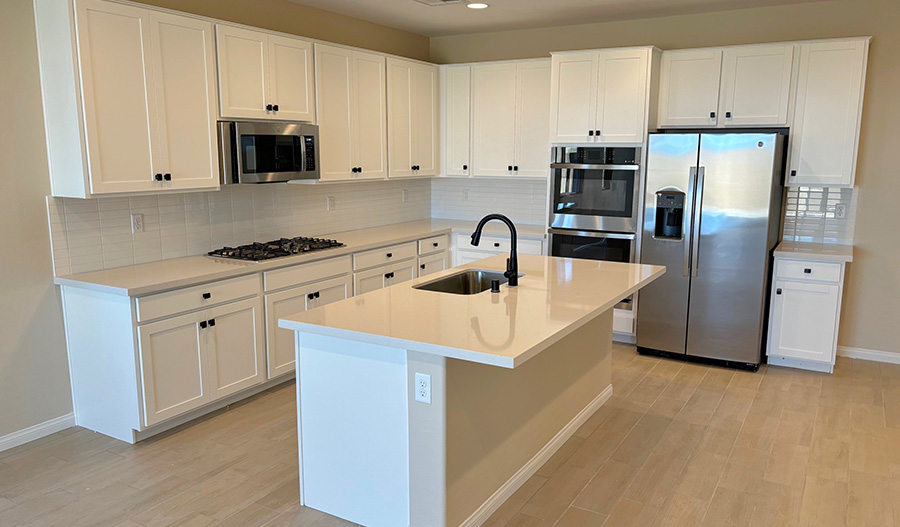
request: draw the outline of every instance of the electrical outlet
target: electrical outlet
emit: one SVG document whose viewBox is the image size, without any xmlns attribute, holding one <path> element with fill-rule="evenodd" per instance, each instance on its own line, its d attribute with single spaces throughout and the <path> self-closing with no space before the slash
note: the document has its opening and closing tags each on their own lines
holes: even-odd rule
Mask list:
<svg viewBox="0 0 900 527">
<path fill-rule="evenodd" d="M 335 198 L 332 196 L 328 196 L 326 199 L 326 207 L 327 211 L 330 211 L 334 209 L 335 205 Z"/>
<path fill-rule="evenodd" d="M 464 201 L 468 201 L 469 199 L 469 189 L 464 189 L 463 192 L 463 199 Z"/>
<path fill-rule="evenodd" d="M 431 376 L 426 374 L 419 373 L 415 373 L 415 401 L 424 403 L 425 404 L 431 404 Z"/>
<path fill-rule="evenodd" d="M 403 189 L 401 192 L 401 201 L 402 203 L 406 203 L 408 199 L 408 195 L 409 191 L 407 189 Z"/>
<path fill-rule="evenodd" d="M 842 203 L 840 203 L 835 205 L 835 217 L 838 218 L 846 218 L 847 208 L 846 204 Z"/>
<path fill-rule="evenodd" d="M 139 233 L 144 231 L 143 216 L 142 214 L 132 214 L 131 219 L 132 233 Z"/>
</svg>

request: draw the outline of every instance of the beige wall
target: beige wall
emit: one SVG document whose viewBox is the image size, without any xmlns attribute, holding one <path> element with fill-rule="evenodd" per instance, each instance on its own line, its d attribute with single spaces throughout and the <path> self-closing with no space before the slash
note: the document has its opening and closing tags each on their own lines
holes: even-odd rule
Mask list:
<svg viewBox="0 0 900 527">
<path fill-rule="evenodd" d="M 3 0 L 0 7 L 0 124 L 0 179 L 2 186 L 0 193 L 0 306 L 0 437 L 66 414 L 72 411 L 65 342 L 59 295 L 52 281 L 52 268 L 45 197 L 50 191 L 44 134 L 32 0 Z M 428 56 L 428 39 L 418 35 L 302 6 L 283 0 L 149 0 L 148 3 L 282 31 L 422 59 Z"/>
<path fill-rule="evenodd" d="M 900 352 L 900 342 L 895 327 L 900 317 L 900 219 L 897 214 L 900 191 L 900 42 L 900 0 L 841 0 L 825 2 L 620 22 L 431 38 L 431 61 L 447 63 L 546 56 L 549 51 L 652 44 L 665 49 L 853 36 L 873 36 L 869 59 L 857 177 L 859 189 L 859 209 L 857 214 L 855 260 L 848 268 L 840 334 L 840 345 L 869 349 Z"/>
<path fill-rule="evenodd" d="M 369 22 L 305 6 L 286 0 L 136 0 L 143 3 L 283 32 L 424 60 L 428 60 L 429 42 L 427 37 Z"/>
</svg>

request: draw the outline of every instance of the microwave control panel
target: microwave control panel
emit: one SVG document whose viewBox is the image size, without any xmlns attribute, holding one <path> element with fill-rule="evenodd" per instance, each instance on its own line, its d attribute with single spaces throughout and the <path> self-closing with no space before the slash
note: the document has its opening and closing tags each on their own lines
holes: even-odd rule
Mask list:
<svg viewBox="0 0 900 527">
<path fill-rule="evenodd" d="M 305 155 L 305 160 L 304 171 L 316 171 L 315 148 L 315 140 L 313 136 L 303 136 Z"/>
</svg>

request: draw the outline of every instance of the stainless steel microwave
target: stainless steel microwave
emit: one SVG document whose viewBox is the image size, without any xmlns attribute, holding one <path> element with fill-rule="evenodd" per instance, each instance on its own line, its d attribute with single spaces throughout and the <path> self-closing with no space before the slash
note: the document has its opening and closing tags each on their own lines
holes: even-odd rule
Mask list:
<svg viewBox="0 0 900 527">
<path fill-rule="evenodd" d="M 318 136 L 318 127 L 312 124 L 295 122 L 263 122 L 219 121 L 218 128 L 221 179 L 223 184 L 251 184 L 285 182 L 300 180 L 318 180 L 320 176 L 320 166 Z"/>
</svg>

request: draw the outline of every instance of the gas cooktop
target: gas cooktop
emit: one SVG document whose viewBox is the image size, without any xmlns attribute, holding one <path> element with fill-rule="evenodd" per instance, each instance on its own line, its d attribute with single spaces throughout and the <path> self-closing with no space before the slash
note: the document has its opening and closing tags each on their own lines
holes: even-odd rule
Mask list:
<svg viewBox="0 0 900 527">
<path fill-rule="evenodd" d="M 331 248 L 344 246 L 344 244 L 331 239 L 300 237 L 295 238 L 283 238 L 265 243 L 255 242 L 251 244 L 234 247 L 226 247 L 209 252 L 208 255 L 212 257 L 250 261 L 260 261 L 317 251 Z"/>
</svg>

